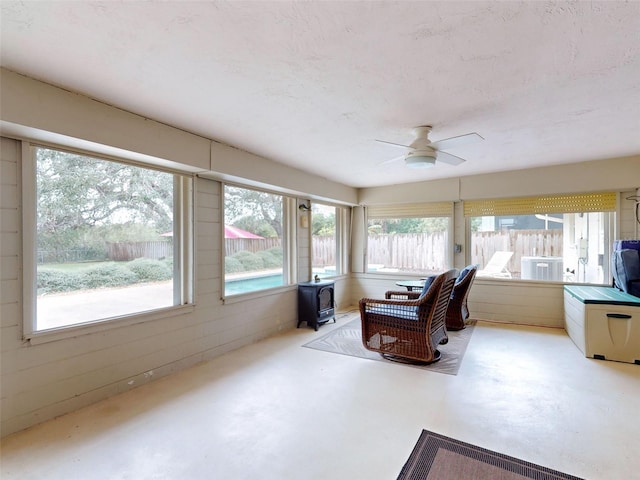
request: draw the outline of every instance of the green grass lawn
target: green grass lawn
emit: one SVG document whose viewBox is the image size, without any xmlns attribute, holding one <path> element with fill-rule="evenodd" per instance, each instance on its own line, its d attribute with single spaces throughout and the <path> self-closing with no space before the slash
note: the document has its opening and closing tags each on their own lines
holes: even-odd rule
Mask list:
<svg viewBox="0 0 640 480">
<path fill-rule="evenodd" d="M 110 287 L 117 287 L 148 282 L 156 282 L 170 280 L 173 276 L 171 260 L 158 260 L 142 258 L 120 262 L 112 261 L 54 263 L 40 264 L 37 270 L 37 282 L 38 294 L 44 294 Z"/>
<path fill-rule="evenodd" d="M 113 264 L 118 262 L 106 261 L 101 262 L 99 261 L 95 261 L 93 262 L 87 262 L 65 263 L 48 263 L 38 264 L 38 267 L 44 267 L 61 271 L 66 272 L 73 272 L 78 273 L 93 267 L 97 266 Z"/>
</svg>

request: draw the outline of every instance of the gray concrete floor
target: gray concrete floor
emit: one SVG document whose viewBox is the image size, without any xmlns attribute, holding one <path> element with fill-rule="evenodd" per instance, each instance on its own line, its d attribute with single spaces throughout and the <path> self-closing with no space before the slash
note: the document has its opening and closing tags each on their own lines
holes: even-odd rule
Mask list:
<svg viewBox="0 0 640 480">
<path fill-rule="evenodd" d="M 639 479 L 640 457 L 638 404 L 640 397 L 640 366 L 584 358 L 563 330 L 478 323 L 457 376 L 435 373 L 398 364 L 373 361 L 302 348 L 304 343 L 347 322 L 343 317 L 335 326 L 329 323 L 316 332 L 305 328 L 295 329 L 3 439 L 1 479 L 278 479 L 395 479 L 423 428 L 591 480 Z"/>
</svg>

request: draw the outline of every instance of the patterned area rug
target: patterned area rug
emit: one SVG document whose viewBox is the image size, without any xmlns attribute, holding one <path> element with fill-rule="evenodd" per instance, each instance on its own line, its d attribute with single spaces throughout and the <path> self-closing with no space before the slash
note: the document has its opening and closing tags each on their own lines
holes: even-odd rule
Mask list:
<svg viewBox="0 0 640 480">
<path fill-rule="evenodd" d="M 305 344 L 304 347 L 335 353 L 385 362 L 392 364 L 403 365 L 456 376 L 475 325 L 475 321 L 471 321 L 464 330 L 448 332 L 449 342 L 437 348 L 441 353 L 441 359 L 434 363 L 426 365 L 420 365 L 400 363 L 385 359 L 378 353 L 365 349 L 362 343 L 360 316 L 358 314 L 346 318 L 347 323 L 341 327 L 336 329 L 321 337 Z"/>
<path fill-rule="evenodd" d="M 498 480 L 522 480 L 526 479 L 547 480 L 558 480 L 562 479 L 577 480 L 583 480 L 578 477 L 573 476 L 476 446 L 425 430 L 423 430 L 419 440 L 396 480 Z"/>
</svg>

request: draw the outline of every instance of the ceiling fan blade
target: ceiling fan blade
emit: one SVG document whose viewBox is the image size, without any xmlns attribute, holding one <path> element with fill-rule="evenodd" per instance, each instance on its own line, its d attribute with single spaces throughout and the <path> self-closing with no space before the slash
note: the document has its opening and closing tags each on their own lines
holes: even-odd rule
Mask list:
<svg viewBox="0 0 640 480">
<path fill-rule="evenodd" d="M 475 143 L 479 141 L 484 140 L 484 138 L 475 132 L 467 134 L 437 141 L 431 143 L 431 147 L 437 150 L 446 150 L 458 147 L 464 146 Z"/>
<path fill-rule="evenodd" d="M 465 162 L 466 160 L 448 153 L 443 152 L 438 150 L 437 155 L 437 161 L 451 165 L 458 165 Z"/>
<path fill-rule="evenodd" d="M 376 139 L 375 141 L 381 143 L 397 147 L 408 148 L 412 148 L 408 145 L 404 145 L 386 141 Z"/>
<path fill-rule="evenodd" d="M 391 159 L 382 162 L 378 165 L 386 165 L 397 161 L 405 158 L 405 155 L 400 155 L 402 156 L 395 157 Z"/>
</svg>

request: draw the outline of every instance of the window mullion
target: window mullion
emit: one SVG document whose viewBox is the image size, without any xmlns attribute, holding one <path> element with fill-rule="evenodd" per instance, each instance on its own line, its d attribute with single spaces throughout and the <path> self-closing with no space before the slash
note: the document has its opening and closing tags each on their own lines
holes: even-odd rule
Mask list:
<svg viewBox="0 0 640 480">
<path fill-rule="evenodd" d="M 193 303 L 193 280 L 194 276 L 193 253 L 193 238 L 191 234 L 193 227 L 193 178 L 180 176 L 174 178 L 174 226 L 173 230 L 174 246 L 174 263 L 173 267 L 174 273 L 174 305 Z"/>
<path fill-rule="evenodd" d="M 291 284 L 297 282 L 297 236 L 296 232 L 297 228 L 297 199 L 289 197 L 284 197 L 283 202 L 283 218 L 284 222 L 283 231 L 287 233 L 283 235 L 282 239 L 285 255 L 285 264 L 282 269 L 285 273 L 284 284 Z"/>
<path fill-rule="evenodd" d="M 37 259 L 37 247 L 36 234 L 37 230 L 36 157 L 35 149 L 28 142 L 22 141 L 21 145 L 22 191 L 22 201 L 23 209 L 22 213 L 23 255 L 23 335 L 27 337 L 37 330 L 37 283 L 36 279 Z"/>
</svg>

